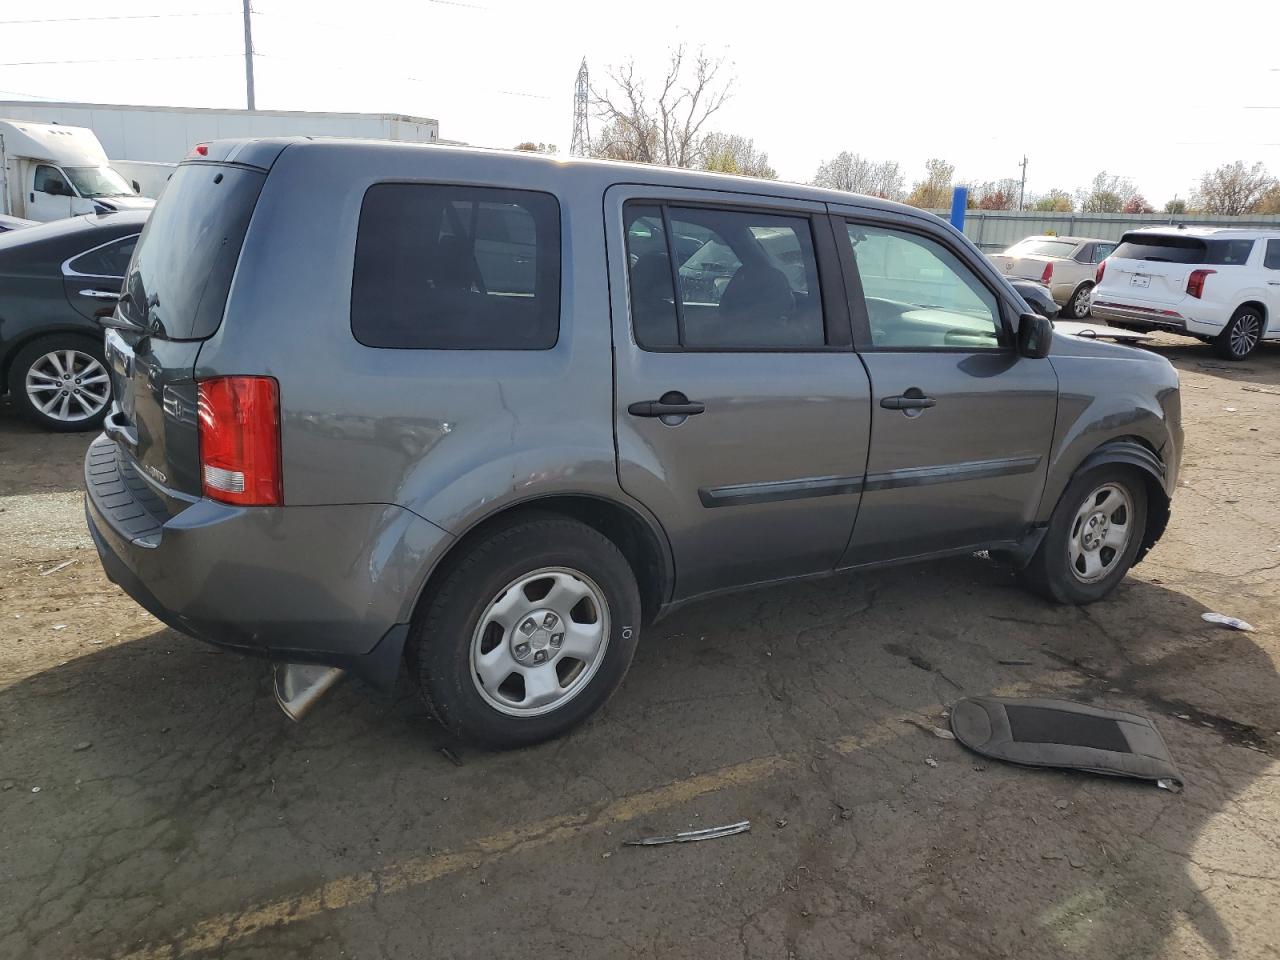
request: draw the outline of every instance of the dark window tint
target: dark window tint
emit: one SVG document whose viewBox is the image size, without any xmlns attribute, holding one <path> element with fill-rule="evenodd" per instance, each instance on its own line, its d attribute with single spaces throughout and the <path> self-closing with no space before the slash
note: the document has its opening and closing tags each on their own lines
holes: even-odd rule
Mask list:
<svg viewBox="0 0 1280 960">
<path fill-rule="evenodd" d="M 395 183 L 372 185 L 365 195 L 358 227 L 350 319 L 354 337 L 367 346 L 395 348 L 518 350 L 548 349 L 556 345 L 559 323 L 560 245 L 559 208 L 555 197 L 544 193 L 474 187 Z"/>
<path fill-rule="evenodd" d="M 664 213 L 657 207 L 630 205 L 626 219 L 631 280 L 633 328 L 639 345 L 650 348 L 741 349 L 788 349 L 823 347 L 825 337 L 816 261 L 810 224 L 806 218 L 673 206 Z M 678 278 L 679 297 L 672 295 Z"/>
<path fill-rule="evenodd" d="M 1184 264 L 1234 265 L 1245 265 L 1252 252 L 1254 241 L 1248 239 L 1210 240 L 1172 235 L 1130 235 L 1124 237 L 1114 252 L 1116 258 Z"/>
<path fill-rule="evenodd" d="M 67 266 L 76 273 L 99 277 L 108 277 L 123 278 L 127 269 L 138 239 L 136 235 L 123 238 L 86 252 L 71 260 Z"/>
<path fill-rule="evenodd" d="M 1264 266 L 1269 269 L 1280 270 L 1280 240 L 1273 239 L 1267 241 L 1267 246 L 1264 263 Z"/>
<path fill-rule="evenodd" d="M 175 171 L 142 232 L 125 283 L 126 297 L 121 308 L 127 319 L 156 331 L 154 335 L 174 340 L 201 339 L 212 335 L 220 323 L 231 282 L 252 211 L 265 178 L 263 173 L 224 165 L 183 164 Z"/>
<path fill-rule="evenodd" d="M 998 300 L 954 254 L 931 239 L 908 232 L 850 223 L 847 228 L 865 298 L 873 346 L 888 349 L 994 349 L 1000 346 L 1001 328 Z"/>
</svg>

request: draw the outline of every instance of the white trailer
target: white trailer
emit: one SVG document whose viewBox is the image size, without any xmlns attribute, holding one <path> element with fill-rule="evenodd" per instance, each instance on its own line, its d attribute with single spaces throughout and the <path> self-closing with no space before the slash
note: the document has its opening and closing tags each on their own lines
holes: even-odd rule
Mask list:
<svg viewBox="0 0 1280 960">
<path fill-rule="evenodd" d="M 154 201 L 138 195 L 126 179 L 111 167 L 101 144 L 90 129 L 0 118 L 0 214 L 40 221 L 49 221 L 79 214 L 151 207 Z"/>
<path fill-rule="evenodd" d="M 0 115 L 48 123 L 76 125 L 92 129 L 113 160 L 173 164 L 182 160 L 198 142 L 230 138 L 290 136 L 351 137 L 430 143 L 440 142 L 438 121 L 428 118 L 390 114 L 375 114 L 161 107 L 59 102 L 0 101 Z"/>
</svg>

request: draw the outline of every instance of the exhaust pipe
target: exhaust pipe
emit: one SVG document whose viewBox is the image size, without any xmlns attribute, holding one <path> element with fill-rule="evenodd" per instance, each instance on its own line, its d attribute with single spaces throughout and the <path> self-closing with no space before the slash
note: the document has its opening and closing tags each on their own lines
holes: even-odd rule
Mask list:
<svg viewBox="0 0 1280 960">
<path fill-rule="evenodd" d="M 274 689 L 276 701 L 285 714 L 294 721 L 299 721 L 310 711 L 323 695 L 345 676 L 346 671 L 340 668 L 315 664 L 275 663 L 274 668 Z"/>
</svg>

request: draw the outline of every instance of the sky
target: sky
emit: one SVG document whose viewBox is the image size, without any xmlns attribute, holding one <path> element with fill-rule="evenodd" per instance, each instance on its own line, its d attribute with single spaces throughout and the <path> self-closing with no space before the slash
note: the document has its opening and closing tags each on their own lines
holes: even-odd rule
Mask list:
<svg viewBox="0 0 1280 960">
<path fill-rule="evenodd" d="M 1203 171 L 1234 160 L 1261 161 L 1280 176 L 1280 7 L 1276 0 L 1163 1 L 1113 0 L 1105 4 L 893 0 L 764 4 L 657 0 L 617 5 L 585 0 L 362 0 L 357 4 L 299 0 L 253 0 L 257 108 L 401 113 L 438 119 L 441 137 L 503 148 L 530 139 L 569 148 L 575 75 L 585 55 L 595 84 L 607 82 L 607 70 L 634 58 L 638 74 L 659 80 L 670 47 L 679 44 L 722 58 L 734 80 L 732 97 L 710 126 L 753 138 L 785 180 L 809 181 L 820 163 L 842 150 L 901 163 L 909 186 L 932 156 L 955 165 L 957 179 L 981 181 L 1020 176 L 1019 161 L 1027 156 L 1027 194 L 1083 188 L 1100 170 L 1132 179 L 1157 208 L 1175 195 L 1186 198 Z M 5 4 L 0 21 L 0 98 L 215 107 L 244 107 L 243 21 L 236 0 L 62 0 L 56 5 Z"/>
</svg>

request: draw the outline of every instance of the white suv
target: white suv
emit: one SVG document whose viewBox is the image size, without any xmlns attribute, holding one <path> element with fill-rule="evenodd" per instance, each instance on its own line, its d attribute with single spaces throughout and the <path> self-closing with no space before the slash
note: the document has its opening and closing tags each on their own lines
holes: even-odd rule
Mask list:
<svg viewBox="0 0 1280 960">
<path fill-rule="evenodd" d="M 1092 314 L 1097 318 L 1119 326 L 1173 330 L 1212 343 L 1220 357 L 1240 361 L 1249 355 L 1261 340 L 1280 340 L 1280 231 L 1217 228 L 1165 227 L 1126 232 L 1113 254 L 1099 265 L 1092 297 Z"/>
</svg>

